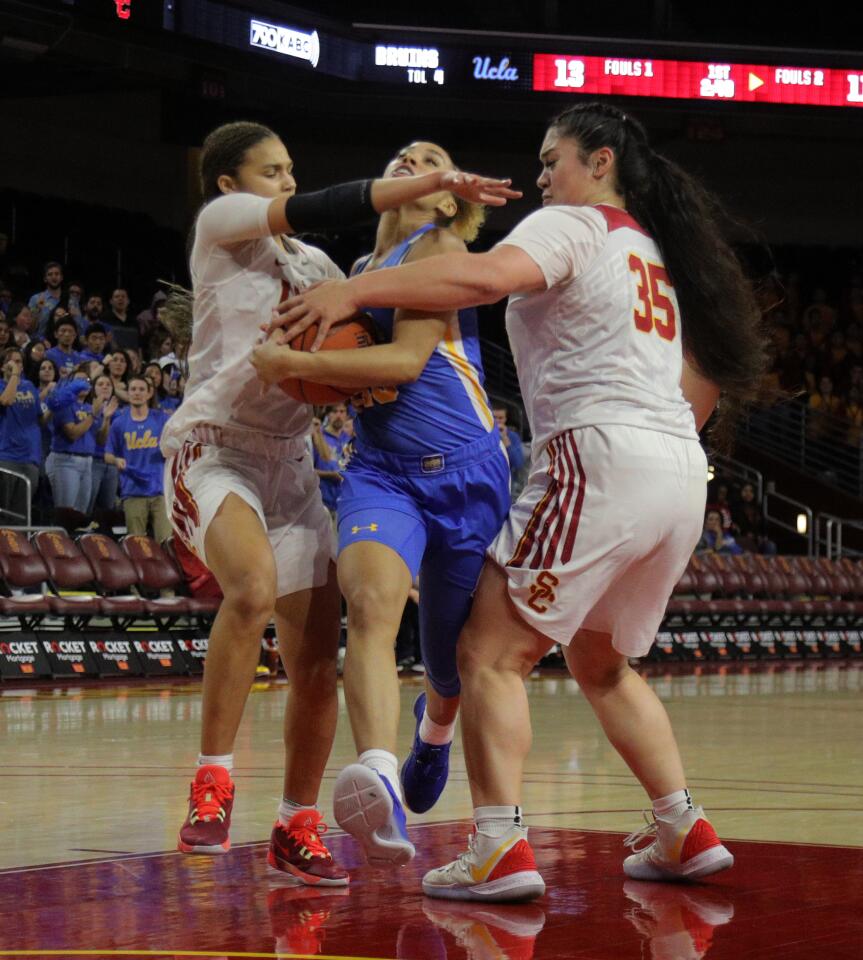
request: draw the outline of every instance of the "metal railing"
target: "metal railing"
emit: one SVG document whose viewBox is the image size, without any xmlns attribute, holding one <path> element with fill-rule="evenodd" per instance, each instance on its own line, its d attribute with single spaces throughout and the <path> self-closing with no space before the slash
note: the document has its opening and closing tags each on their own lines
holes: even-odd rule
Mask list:
<svg viewBox="0 0 863 960">
<path fill-rule="evenodd" d="M 4 481 L 0 480 L 0 484 L 7 485 L 13 489 L 16 485 L 15 481 L 22 481 L 24 493 L 24 512 L 20 513 L 10 508 L 15 499 L 10 496 L 10 505 L 0 507 L 0 523 L 7 515 L 16 520 L 23 520 L 25 526 L 29 527 L 32 520 L 32 485 L 30 479 L 25 475 L 6 468 L 0 468 L 0 475 L 11 477 L 12 481 Z"/>
<path fill-rule="evenodd" d="M 814 557 L 815 535 L 813 510 L 803 503 L 776 492 L 774 483 L 769 481 L 762 502 L 763 514 L 766 522 L 805 539 L 807 544 L 807 556 Z M 787 512 L 780 508 L 788 506 L 794 509 L 793 522 L 786 519 Z M 801 529 L 800 517 L 805 517 L 805 529 Z"/>
<path fill-rule="evenodd" d="M 863 556 L 863 520 L 848 518 L 841 518 L 821 512 L 815 519 L 815 545 L 817 553 L 830 559 L 839 559 L 845 556 L 858 558 Z"/>
<path fill-rule="evenodd" d="M 792 465 L 827 485 L 858 497 L 863 497 L 863 431 L 845 419 L 813 409 L 799 401 L 792 401 L 764 410 L 752 411 L 739 428 L 740 437 L 770 456 Z"/>
</svg>

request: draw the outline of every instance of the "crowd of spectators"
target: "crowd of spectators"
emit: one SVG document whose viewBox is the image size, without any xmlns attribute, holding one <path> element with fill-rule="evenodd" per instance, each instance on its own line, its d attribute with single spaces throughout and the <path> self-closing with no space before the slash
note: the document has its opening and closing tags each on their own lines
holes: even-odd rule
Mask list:
<svg viewBox="0 0 863 960">
<path fill-rule="evenodd" d="M 696 553 L 710 552 L 724 554 L 756 553 L 770 555 L 777 554 L 777 545 L 768 537 L 765 517 L 754 484 L 747 482 L 738 485 L 720 477 L 715 477 L 708 485 L 708 493 L 703 534 L 696 548 Z"/>
<path fill-rule="evenodd" d="M 136 313 L 126 289 L 114 289 L 109 298 L 77 281 L 66 283 L 62 264 L 49 261 L 43 271 L 44 289 L 28 294 L 0 281 L 0 452 L 0 504 L 5 522 L 22 517 L 27 487 L 12 474 L 28 479 L 34 520 L 78 528 L 89 524 L 110 526 L 121 508 L 130 534 L 152 532 L 161 541 L 170 535 L 162 499 L 162 464 L 159 441 L 164 423 L 182 401 L 184 386 L 184 358 L 159 318 L 167 295 L 155 292 L 146 309 Z"/>
<path fill-rule="evenodd" d="M 814 287 L 809 295 L 804 294 L 798 273 L 790 273 L 781 280 L 782 301 L 769 312 L 773 327 L 773 352 L 772 383 L 786 393 L 801 398 L 808 408 L 808 434 L 810 439 L 817 440 L 826 437 L 859 448 L 863 434 L 863 268 L 853 262 L 846 277 L 836 284 L 837 293 L 830 295 L 824 287 Z"/>
</svg>

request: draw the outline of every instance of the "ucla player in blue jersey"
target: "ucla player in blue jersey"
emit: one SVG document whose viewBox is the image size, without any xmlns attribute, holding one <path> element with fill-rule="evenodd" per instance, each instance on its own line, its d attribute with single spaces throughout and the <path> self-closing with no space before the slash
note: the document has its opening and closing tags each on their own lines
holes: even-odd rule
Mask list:
<svg viewBox="0 0 863 960">
<path fill-rule="evenodd" d="M 353 401 L 359 409 L 354 450 L 340 493 L 338 578 L 348 606 L 348 641 L 344 672 L 346 698 L 359 761 L 341 772 L 334 791 L 335 816 L 340 825 L 359 840 L 370 861 L 406 863 L 416 852 L 406 834 L 402 800 L 416 813 L 434 805 L 445 785 L 460 691 L 455 651 L 488 546 L 503 523 L 509 507 L 509 466 L 483 386 L 476 311 L 472 308 L 449 313 L 380 309 L 371 310 L 382 344 L 361 350 L 302 353 L 286 348 L 278 332 L 252 356 L 260 376 L 271 383 L 289 376 L 339 386 L 361 383 L 398 385 L 367 389 Z M 484 216 L 481 208 L 442 192 L 381 215 L 374 252 L 356 263 L 354 273 L 387 268 L 443 253 L 465 250 L 465 241 L 474 239 Z M 415 703 L 416 729 L 413 747 L 399 774 L 395 753 L 399 711 L 399 683 L 392 649 L 413 579 L 419 576 L 421 649 L 426 670 L 426 690 Z M 415 176 L 454 166 L 447 152 L 431 142 L 416 142 L 398 152 L 387 168 L 385 177 Z"/>
</svg>

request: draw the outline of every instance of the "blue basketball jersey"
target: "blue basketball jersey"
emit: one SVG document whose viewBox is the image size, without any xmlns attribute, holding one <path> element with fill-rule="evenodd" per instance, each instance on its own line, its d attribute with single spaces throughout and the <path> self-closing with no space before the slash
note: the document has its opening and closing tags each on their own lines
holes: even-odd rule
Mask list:
<svg viewBox="0 0 863 960">
<path fill-rule="evenodd" d="M 430 357 L 421 375 L 415 382 L 403 384 L 392 390 L 365 391 L 363 396 L 376 402 L 359 410 L 355 431 L 359 442 L 398 454 L 419 454 L 451 451 L 482 438 L 495 428 L 485 389 L 478 335 L 478 321 L 476 309 L 461 309 Z M 377 269 L 397 266 L 403 262 L 414 243 L 436 226 L 427 223 L 394 249 Z M 365 311 L 374 318 L 379 339 L 389 342 L 393 335 L 395 309 L 372 308 Z M 369 262 L 367 257 L 354 272 L 361 272 Z"/>
</svg>

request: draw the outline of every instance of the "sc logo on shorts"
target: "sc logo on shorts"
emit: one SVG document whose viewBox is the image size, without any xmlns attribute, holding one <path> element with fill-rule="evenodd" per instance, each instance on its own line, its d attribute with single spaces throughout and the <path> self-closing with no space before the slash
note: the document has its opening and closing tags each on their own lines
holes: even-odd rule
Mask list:
<svg viewBox="0 0 863 960">
<path fill-rule="evenodd" d="M 538 613 L 545 613 L 556 600 L 554 589 L 559 585 L 559 579 L 547 571 L 542 571 L 530 588 L 530 596 L 527 602 L 528 606 Z"/>
</svg>

